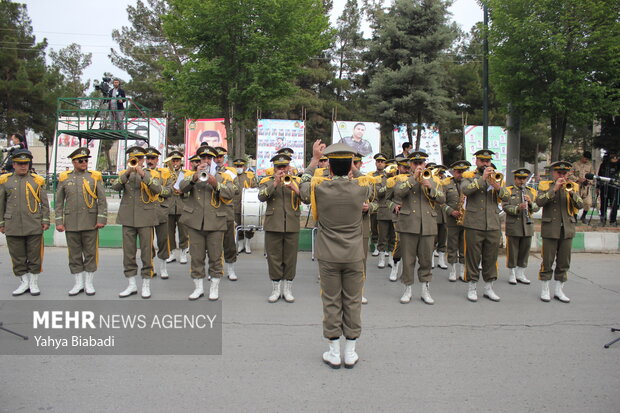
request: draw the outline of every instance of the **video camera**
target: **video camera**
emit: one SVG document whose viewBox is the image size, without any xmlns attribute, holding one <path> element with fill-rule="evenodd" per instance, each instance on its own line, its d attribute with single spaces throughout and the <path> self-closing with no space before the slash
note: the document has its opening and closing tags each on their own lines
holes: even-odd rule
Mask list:
<svg viewBox="0 0 620 413">
<path fill-rule="evenodd" d="M 93 82 L 95 89 L 101 91 L 101 92 L 106 98 L 109 94 L 109 92 L 113 87 L 111 83 L 112 82 L 112 78 L 103 76 L 101 82 L 98 80 L 94 80 Z"/>
</svg>

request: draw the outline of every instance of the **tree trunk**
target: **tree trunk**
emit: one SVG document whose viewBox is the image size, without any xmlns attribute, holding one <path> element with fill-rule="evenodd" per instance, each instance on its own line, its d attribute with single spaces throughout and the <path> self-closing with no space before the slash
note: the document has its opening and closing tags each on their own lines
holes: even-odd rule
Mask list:
<svg viewBox="0 0 620 413">
<path fill-rule="evenodd" d="M 411 123 L 407 123 L 406 126 L 407 135 L 408 139 L 408 142 L 412 144 L 413 142 L 413 137 L 412 139 L 413 132 Z M 395 155 L 400 150 L 399 148 L 395 148 Z"/>
<path fill-rule="evenodd" d="M 551 130 L 551 162 L 555 162 L 560 160 L 561 152 L 563 141 L 565 135 L 567 120 L 566 113 L 553 113 L 550 120 Z"/>
<path fill-rule="evenodd" d="M 417 133 L 416 138 L 415 151 L 419 151 L 420 149 L 421 134 L 422 126 L 422 116 L 421 112 L 417 112 Z"/>
</svg>

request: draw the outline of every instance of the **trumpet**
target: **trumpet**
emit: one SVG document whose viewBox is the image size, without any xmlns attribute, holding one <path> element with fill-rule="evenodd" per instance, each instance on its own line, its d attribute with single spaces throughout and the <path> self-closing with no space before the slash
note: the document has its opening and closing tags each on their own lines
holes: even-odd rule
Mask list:
<svg viewBox="0 0 620 413">
<path fill-rule="evenodd" d="M 428 180 L 432 178 L 433 174 L 432 170 L 429 168 L 425 168 L 418 176 L 418 181 L 420 182 L 423 180 Z"/>
<path fill-rule="evenodd" d="M 500 172 L 495 172 L 490 175 L 491 179 L 495 180 L 496 182 L 500 183 L 503 181 L 504 177 L 504 175 Z"/>
<path fill-rule="evenodd" d="M 138 159 L 135 157 L 131 157 L 128 161 L 128 163 L 129 167 L 134 168 L 138 165 Z"/>
<path fill-rule="evenodd" d="M 572 182 L 569 181 L 564 183 L 564 190 L 567 192 L 573 192 L 575 188 L 575 184 Z"/>
<path fill-rule="evenodd" d="M 292 184 L 293 179 L 292 179 L 291 175 L 285 175 L 283 178 L 283 183 L 288 186 Z"/>
<path fill-rule="evenodd" d="M 205 182 L 208 181 L 209 177 L 209 173 L 208 172 L 203 170 L 203 171 L 200 172 L 198 180 L 201 182 Z"/>
</svg>

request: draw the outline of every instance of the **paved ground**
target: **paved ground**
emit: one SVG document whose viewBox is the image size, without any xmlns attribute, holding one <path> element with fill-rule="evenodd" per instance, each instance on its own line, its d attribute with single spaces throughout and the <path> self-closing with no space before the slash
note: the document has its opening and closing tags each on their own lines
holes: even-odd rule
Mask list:
<svg viewBox="0 0 620 413">
<path fill-rule="evenodd" d="M 364 331 L 357 347 L 361 360 L 353 370 L 331 370 L 320 361 L 327 346 L 321 338 L 321 309 L 315 264 L 308 253 L 300 253 L 298 275 L 294 289 L 296 304 L 265 302 L 270 291 L 265 260 L 257 254 L 240 256 L 238 282 L 223 281 L 221 292 L 224 308 L 224 347 L 223 356 L 75 356 L 0 356 L 0 411 L 106 412 L 117 411 L 329 411 L 534 412 L 618 412 L 620 407 L 620 344 L 605 350 L 602 345 L 613 338 L 609 327 L 620 326 L 620 257 L 616 255 L 575 254 L 566 293 L 574 300 L 571 304 L 543 303 L 538 299 L 539 285 L 509 287 L 504 269 L 495 289 L 503 301 L 470 303 L 465 298 L 466 284 L 447 282 L 447 271 L 436 270 L 431 290 L 437 304 L 429 307 L 417 299 L 407 306 L 398 302 L 403 287 L 387 280 L 388 271 L 375 268 L 376 258 L 370 258 L 367 292 L 370 304 L 363 308 Z M 59 248 L 47 248 L 41 299 L 65 299 L 72 282 L 66 272 L 66 250 Z M 124 286 L 120 250 L 101 250 L 102 270 L 97 274 L 97 299 L 113 299 Z M 153 298 L 185 299 L 192 289 L 187 265 L 172 264 L 170 279 L 154 281 Z M 18 284 L 10 274 L 6 248 L 1 249 L 0 299 L 11 299 L 10 293 Z M 541 260 L 533 256 L 528 274 L 533 279 Z M 0 331 L 0 343 L 14 338 Z"/>
</svg>

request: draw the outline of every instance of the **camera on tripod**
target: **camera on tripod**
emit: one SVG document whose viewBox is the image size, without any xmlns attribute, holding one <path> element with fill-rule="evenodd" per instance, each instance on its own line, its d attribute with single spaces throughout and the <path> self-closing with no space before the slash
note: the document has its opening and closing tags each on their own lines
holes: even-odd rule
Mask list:
<svg viewBox="0 0 620 413">
<path fill-rule="evenodd" d="M 112 82 L 112 78 L 103 76 L 101 82 L 98 80 L 94 80 L 93 82 L 95 89 L 101 91 L 101 92 L 106 98 L 109 94 L 109 92 L 113 87 L 111 83 Z"/>
</svg>

